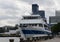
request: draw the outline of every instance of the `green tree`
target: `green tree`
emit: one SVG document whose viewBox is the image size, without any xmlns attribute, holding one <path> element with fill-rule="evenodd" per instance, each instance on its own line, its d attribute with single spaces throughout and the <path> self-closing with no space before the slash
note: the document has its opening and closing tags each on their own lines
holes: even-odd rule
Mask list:
<svg viewBox="0 0 60 42">
<path fill-rule="evenodd" d="M 57 24 L 56 24 L 53 26 L 51 28 L 52 33 L 58 34 L 59 31 L 60 33 L 60 23 L 59 23 Z"/>
</svg>

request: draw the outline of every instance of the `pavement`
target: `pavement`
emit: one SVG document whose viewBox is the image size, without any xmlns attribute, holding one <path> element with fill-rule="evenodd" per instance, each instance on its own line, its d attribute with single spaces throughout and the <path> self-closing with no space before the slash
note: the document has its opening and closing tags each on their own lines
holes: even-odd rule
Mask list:
<svg viewBox="0 0 60 42">
<path fill-rule="evenodd" d="M 60 42 L 60 38 L 56 37 L 55 38 L 42 41 L 40 42 Z"/>
</svg>

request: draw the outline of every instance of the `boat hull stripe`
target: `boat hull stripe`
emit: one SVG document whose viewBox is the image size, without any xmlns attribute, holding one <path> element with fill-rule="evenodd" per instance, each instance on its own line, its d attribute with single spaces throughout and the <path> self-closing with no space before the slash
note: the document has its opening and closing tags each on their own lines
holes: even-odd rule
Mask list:
<svg viewBox="0 0 60 42">
<path fill-rule="evenodd" d="M 22 30 L 24 34 L 49 34 L 49 32 L 44 31 L 32 30 Z"/>
</svg>

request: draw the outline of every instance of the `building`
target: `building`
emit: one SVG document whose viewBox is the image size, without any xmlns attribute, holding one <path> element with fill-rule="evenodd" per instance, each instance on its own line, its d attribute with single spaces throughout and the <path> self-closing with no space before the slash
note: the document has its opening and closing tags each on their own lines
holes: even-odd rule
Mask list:
<svg viewBox="0 0 60 42">
<path fill-rule="evenodd" d="M 49 22 L 52 24 L 58 24 L 56 23 L 60 22 L 60 16 L 54 16 L 53 18 L 53 16 L 49 18 L 51 20 Z"/>
<path fill-rule="evenodd" d="M 45 18 L 45 11 L 43 10 L 39 10 L 39 6 L 36 4 L 32 4 L 32 14 L 35 14 L 33 15 L 38 14 L 42 17 L 40 18 Z"/>
<path fill-rule="evenodd" d="M 38 12 L 39 6 L 36 4 L 32 4 L 32 12 L 33 14 L 37 14 Z"/>
<path fill-rule="evenodd" d="M 56 16 L 60 16 L 60 10 L 58 10 L 55 12 Z"/>
<path fill-rule="evenodd" d="M 43 18 L 45 18 L 45 11 L 44 10 L 40 10 L 39 12 L 38 10 L 38 14 Z"/>
<path fill-rule="evenodd" d="M 53 25 L 58 23 L 59 21 L 60 23 L 60 16 L 53 16 L 49 17 L 49 22 L 50 26 L 54 26 Z"/>
<path fill-rule="evenodd" d="M 57 16 L 51 16 L 49 17 L 49 21 L 50 27 L 54 25 L 55 24 L 59 23 L 60 21 L 60 11 L 56 11 L 55 14 Z"/>
</svg>

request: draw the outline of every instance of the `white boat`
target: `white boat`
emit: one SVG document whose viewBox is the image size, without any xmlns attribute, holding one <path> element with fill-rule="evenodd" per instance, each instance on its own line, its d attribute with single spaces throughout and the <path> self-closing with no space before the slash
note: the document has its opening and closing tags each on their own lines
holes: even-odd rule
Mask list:
<svg viewBox="0 0 60 42">
<path fill-rule="evenodd" d="M 41 18 L 41 16 L 39 15 L 30 15 L 28 16 L 23 16 L 23 17 L 20 21 L 20 27 L 23 33 L 26 38 L 37 37 L 44 36 L 48 36 L 51 32 L 48 28 L 48 26 L 45 18 Z"/>
</svg>

